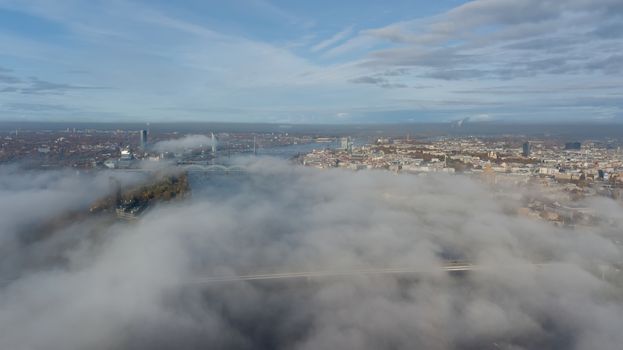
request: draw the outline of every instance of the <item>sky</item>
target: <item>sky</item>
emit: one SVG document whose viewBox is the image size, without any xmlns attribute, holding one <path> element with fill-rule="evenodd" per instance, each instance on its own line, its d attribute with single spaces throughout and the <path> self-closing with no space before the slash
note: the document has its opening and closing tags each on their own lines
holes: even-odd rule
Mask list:
<svg viewBox="0 0 623 350">
<path fill-rule="evenodd" d="M 76 121 L 121 122 L 208 121 L 294 123 L 355 123 L 444 122 L 466 118 L 474 121 L 551 122 L 623 122 L 623 2 L 619 0 L 536 0 L 338 1 L 235 0 L 227 1 L 157 1 L 0 0 L 0 120 L 23 121 Z"/>
</svg>

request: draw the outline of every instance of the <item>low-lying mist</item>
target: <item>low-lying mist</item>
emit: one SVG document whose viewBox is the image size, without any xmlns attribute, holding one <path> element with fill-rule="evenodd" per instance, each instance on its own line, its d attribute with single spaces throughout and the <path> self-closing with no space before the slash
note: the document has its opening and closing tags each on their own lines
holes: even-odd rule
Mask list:
<svg viewBox="0 0 623 350">
<path fill-rule="evenodd" d="M 189 149 L 203 147 L 211 147 L 214 142 L 210 137 L 203 135 L 187 135 L 178 139 L 171 139 L 157 142 L 152 146 L 152 150 L 158 152 L 180 152 L 186 149 Z"/>
<path fill-rule="evenodd" d="M 83 207 L 109 191 L 111 172 L 80 176 L 67 172 L 25 172 L 13 167 L 0 169 L 0 349 L 8 349 L 310 349 L 532 349 L 555 348 L 582 349 L 618 349 L 623 343 L 623 289 L 617 268 L 623 260 L 621 248 L 623 211 L 618 203 L 603 199 L 589 202 L 603 217 L 592 227 L 560 228 L 543 221 L 516 216 L 517 202 L 494 195 L 486 185 L 463 176 L 414 176 L 372 171 L 315 170 L 268 158 L 240 160 L 249 171 L 225 189 L 206 178 L 207 191 L 196 191 L 189 200 L 154 206 L 136 222 L 123 222 L 97 216 L 83 218 L 36 239 L 24 239 L 38 228 L 31 223 L 48 220 L 66 211 Z M 258 281 L 206 282 L 209 277 L 314 271 L 350 271 L 385 268 L 413 269 L 413 274 L 361 274 L 305 279 Z M 449 273 L 439 267 L 450 261 L 466 261 L 478 267 L 471 272 Z M 128 176 L 127 183 L 139 181 Z"/>
</svg>

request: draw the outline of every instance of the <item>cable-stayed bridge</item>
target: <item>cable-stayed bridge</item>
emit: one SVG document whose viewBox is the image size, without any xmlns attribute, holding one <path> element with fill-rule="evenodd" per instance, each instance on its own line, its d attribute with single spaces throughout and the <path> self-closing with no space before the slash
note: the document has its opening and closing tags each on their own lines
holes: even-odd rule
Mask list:
<svg viewBox="0 0 623 350">
<path fill-rule="evenodd" d="M 299 279 L 312 279 L 334 277 L 363 276 L 384 275 L 415 275 L 435 271 L 429 268 L 399 267 L 391 267 L 387 268 L 376 268 L 344 270 L 331 270 L 273 273 L 232 275 L 198 277 L 191 279 L 190 284 L 206 284 L 224 282 L 259 281 L 264 280 Z M 541 268 L 547 265 L 551 265 L 556 263 L 528 263 L 519 265 L 497 266 L 489 266 L 477 265 L 467 262 L 463 262 L 451 261 L 437 267 L 438 270 L 450 273 L 464 272 L 478 270 L 504 268 L 523 267 L 530 266 L 536 268 Z"/>
<path fill-rule="evenodd" d="M 196 174 L 206 174 L 231 175 L 235 175 L 247 173 L 247 169 L 243 166 L 235 165 L 228 166 L 220 164 L 211 164 L 193 163 L 188 164 L 180 164 L 179 166 L 189 173 Z"/>
</svg>

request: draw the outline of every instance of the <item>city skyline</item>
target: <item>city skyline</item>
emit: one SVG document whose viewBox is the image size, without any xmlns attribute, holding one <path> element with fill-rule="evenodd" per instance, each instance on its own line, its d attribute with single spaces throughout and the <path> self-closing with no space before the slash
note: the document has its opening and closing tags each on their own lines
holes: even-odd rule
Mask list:
<svg viewBox="0 0 623 350">
<path fill-rule="evenodd" d="M 338 123 L 446 122 L 468 118 L 473 121 L 554 122 L 623 122 L 621 79 L 623 74 L 621 2 L 613 0 L 585 1 L 503 1 L 381 2 L 299 3 L 257 0 L 222 2 L 187 1 L 173 5 L 165 2 L 84 2 L 0 1 L 0 45 L 11 49 L 0 52 L 0 120 L 21 121 L 60 121 L 135 122 L 198 121 L 294 123 Z"/>
</svg>

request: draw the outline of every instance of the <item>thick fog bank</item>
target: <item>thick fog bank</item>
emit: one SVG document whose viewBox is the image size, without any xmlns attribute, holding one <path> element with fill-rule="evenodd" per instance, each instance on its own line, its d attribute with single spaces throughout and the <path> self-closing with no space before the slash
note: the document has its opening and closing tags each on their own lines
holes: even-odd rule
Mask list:
<svg viewBox="0 0 623 350">
<path fill-rule="evenodd" d="M 75 177 L 62 172 L 29 173 L 13 168 L 0 170 L 0 253 L 0 349 L 195 349 L 214 348 L 239 349 L 415 349 L 537 349 L 546 348 L 581 349 L 618 349 L 623 342 L 623 301 L 620 277 L 615 268 L 623 261 L 621 249 L 623 212 L 619 204 L 605 199 L 590 202 L 604 218 L 594 227 L 567 229 L 515 215 L 516 203 L 494 196 L 485 185 L 461 176 L 416 177 L 383 172 L 326 171 L 297 167 L 272 159 L 242 160 L 249 173 L 221 182 L 217 178 L 204 180 L 205 191 L 194 191 L 191 199 L 175 204 L 162 204 L 150 210 L 137 222 L 115 222 L 95 217 L 83 219 L 38 240 L 24 240 L 22 236 L 29 234 L 29 224 L 84 205 L 108 191 L 109 174 Z M 414 274 L 380 274 L 289 280 L 202 283 L 209 277 L 309 271 L 349 271 L 408 267 Z M 459 274 L 446 273 L 439 267 L 453 260 L 468 261 L 480 268 Z"/>
</svg>

